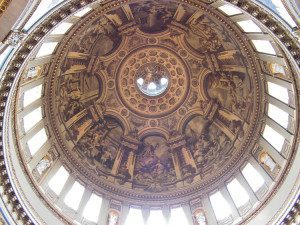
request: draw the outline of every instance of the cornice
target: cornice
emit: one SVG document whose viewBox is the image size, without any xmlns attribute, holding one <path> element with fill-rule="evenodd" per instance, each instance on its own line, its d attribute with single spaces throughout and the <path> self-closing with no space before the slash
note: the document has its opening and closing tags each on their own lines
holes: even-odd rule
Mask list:
<svg viewBox="0 0 300 225">
<path fill-rule="evenodd" d="M 255 2 L 244 0 L 225 0 L 228 2 L 234 5 L 235 5 L 245 11 L 253 17 L 255 18 L 267 27 L 273 34 L 285 47 L 289 52 L 299 67 L 300 67 L 300 45 L 296 38 L 293 35 L 288 29 L 286 26 L 277 21 L 275 17 L 271 14 L 254 3 Z"/>
<path fill-rule="evenodd" d="M 288 225 L 294 223 L 292 222 L 296 223 L 299 222 L 300 212 L 300 196 L 298 196 L 298 198 L 288 214 L 287 215 L 281 224 L 284 225 Z"/>
</svg>

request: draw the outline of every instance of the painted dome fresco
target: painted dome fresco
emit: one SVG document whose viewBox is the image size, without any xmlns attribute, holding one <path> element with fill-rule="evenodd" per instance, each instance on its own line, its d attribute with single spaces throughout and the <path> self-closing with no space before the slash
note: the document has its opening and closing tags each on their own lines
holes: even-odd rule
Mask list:
<svg viewBox="0 0 300 225">
<path fill-rule="evenodd" d="M 203 191 L 225 175 L 230 173 L 255 146 L 249 137 L 258 136 L 257 129 L 262 111 L 258 103 L 263 99 L 258 90 L 263 89 L 250 47 L 243 42 L 241 34 L 225 22 L 220 23 L 221 16 L 208 10 L 204 5 L 197 8 L 174 2 L 147 1 L 127 4 L 102 12 L 98 12 L 84 19 L 69 33 L 67 38 L 62 42 L 50 67 L 47 79 L 45 108 L 50 120 L 49 124 L 61 155 L 66 156 L 66 161 L 95 185 L 106 188 L 109 193 L 113 188 L 120 197 L 128 197 L 142 201 L 169 201 L 181 195 L 185 197 Z"/>
<path fill-rule="evenodd" d="M 60 220 L 59 224 L 82 224 L 123 225 L 127 211 L 133 207 L 141 210 L 144 221 L 152 209 L 161 210 L 164 217 L 176 207 L 186 205 L 185 212 L 192 214 L 187 225 L 244 224 L 257 224 L 256 217 L 281 189 L 290 170 L 296 174 L 300 167 L 294 168 L 299 140 L 298 103 L 299 81 L 296 76 L 298 71 L 296 55 L 298 49 L 290 42 L 295 54 L 287 50 L 274 30 L 283 28 L 267 22 L 258 22 L 269 16 L 267 10 L 256 11 L 257 3 L 232 4 L 221 1 L 179 1 L 175 0 L 111 1 L 86 1 L 68 2 L 52 12 L 44 21 L 32 28 L 28 37 L 24 38 L 7 74 L 16 72 L 14 79 L 6 78 L 13 97 L 6 109 L 12 116 L 6 114 L 4 140 L 11 138 L 14 142 L 4 141 L 12 175 L 18 181 L 16 185 L 30 190 L 42 199 L 39 203 Z M 101 210 L 106 210 L 105 222 L 98 217 L 92 222 L 85 215 L 87 206 L 101 209 L 99 205 L 89 206 L 90 202 L 102 198 Z M 50 224 L 42 215 L 36 224 Z M 126 225 L 140 225 L 143 223 L 127 221 Z M 37 214 L 41 215 L 40 209 L 33 207 Z M 25 191 L 19 194 L 29 199 Z"/>
</svg>

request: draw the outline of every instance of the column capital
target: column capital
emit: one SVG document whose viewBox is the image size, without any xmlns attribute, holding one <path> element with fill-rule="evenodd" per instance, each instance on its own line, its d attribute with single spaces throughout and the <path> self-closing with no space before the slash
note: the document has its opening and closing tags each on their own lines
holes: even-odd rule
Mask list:
<svg viewBox="0 0 300 225">
<path fill-rule="evenodd" d="M 222 187 L 220 190 L 220 191 L 222 195 L 225 199 L 231 208 L 232 212 L 233 221 L 238 218 L 240 217 L 239 212 L 229 192 L 227 188 L 226 187 Z"/>
</svg>

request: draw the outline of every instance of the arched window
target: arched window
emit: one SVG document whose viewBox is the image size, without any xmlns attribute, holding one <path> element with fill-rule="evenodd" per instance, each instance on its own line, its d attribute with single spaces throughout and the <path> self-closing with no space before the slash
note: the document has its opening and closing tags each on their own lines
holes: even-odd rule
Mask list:
<svg viewBox="0 0 300 225">
<path fill-rule="evenodd" d="M 78 182 L 76 180 L 72 187 L 68 192 L 64 199 L 65 204 L 76 211 L 78 209 L 79 205 L 80 202 L 85 188 Z"/>
<path fill-rule="evenodd" d="M 69 174 L 67 170 L 62 166 L 61 166 L 57 172 L 55 174 L 50 180 L 48 184 L 49 187 L 58 195 L 59 195 L 61 191 L 69 176 Z"/>
<path fill-rule="evenodd" d="M 187 225 L 189 224 L 185 213 L 184 212 L 182 207 L 177 207 L 179 208 L 172 208 L 171 211 L 171 216 L 169 225 Z"/>
<path fill-rule="evenodd" d="M 29 150 L 32 156 L 43 146 L 47 139 L 47 136 L 44 128 L 43 128 L 39 131 L 27 142 Z"/>
<path fill-rule="evenodd" d="M 93 193 L 90 197 L 90 198 L 87 203 L 84 209 L 83 213 L 83 217 L 93 222 L 97 222 L 98 220 L 99 215 L 102 203 L 102 198 L 97 195 Z"/>
<path fill-rule="evenodd" d="M 126 225 L 143 225 L 144 223 L 144 222 L 141 209 L 134 208 L 130 208 L 129 213 L 126 219 L 125 224 Z"/>
<path fill-rule="evenodd" d="M 161 210 L 151 210 L 150 213 L 147 223 L 147 225 L 156 225 L 158 224 L 163 225 L 167 225 L 166 221 Z"/>
<path fill-rule="evenodd" d="M 219 191 L 210 196 L 210 198 L 211 204 L 215 214 L 217 220 L 220 221 L 225 219 L 230 216 L 232 212 L 230 207 L 228 203 L 223 196 L 220 191 Z"/>
<path fill-rule="evenodd" d="M 285 139 L 285 138 L 272 128 L 268 125 L 266 125 L 263 134 L 263 136 L 276 150 L 280 152 L 282 149 Z"/>
<path fill-rule="evenodd" d="M 237 179 L 233 179 L 227 186 L 229 192 L 237 208 L 238 208 L 246 204 L 249 200 L 249 196 L 245 189 L 242 186 Z"/>
<path fill-rule="evenodd" d="M 25 107 L 29 105 L 35 101 L 36 100 L 40 98 L 42 94 L 42 85 L 37 85 L 39 86 L 36 86 L 28 90 L 27 90 L 24 92 L 23 107 Z"/>
<path fill-rule="evenodd" d="M 35 125 L 42 119 L 42 112 L 41 107 L 39 107 L 37 108 L 26 115 L 25 115 L 23 119 L 25 133 L 26 132 L 29 130 Z"/>
<path fill-rule="evenodd" d="M 255 168 L 249 163 L 243 168 L 242 173 L 252 189 L 253 189 L 254 192 L 258 191 L 264 184 L 265 182 L 263 178 Z"/>
</svg>

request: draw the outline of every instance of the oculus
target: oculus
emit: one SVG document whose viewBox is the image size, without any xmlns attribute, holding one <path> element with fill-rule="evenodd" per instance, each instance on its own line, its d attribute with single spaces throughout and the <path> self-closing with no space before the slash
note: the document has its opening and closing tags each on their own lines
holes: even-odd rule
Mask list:
<svg viewBox="0 0 300 225">
<path fill-rule="evenodd" d="M 137 78 L 136 82 L 138 87 L 141 92 L 148 96 L 153 96 L 151 97 L 157 96 L 165 92 L 168 87 L 169 83 L 169 73 L 167 69 L 163 66 L 156 63 L 150 63 L 142 66 L 138 69 L 137 74 Z"/>
</svg>

